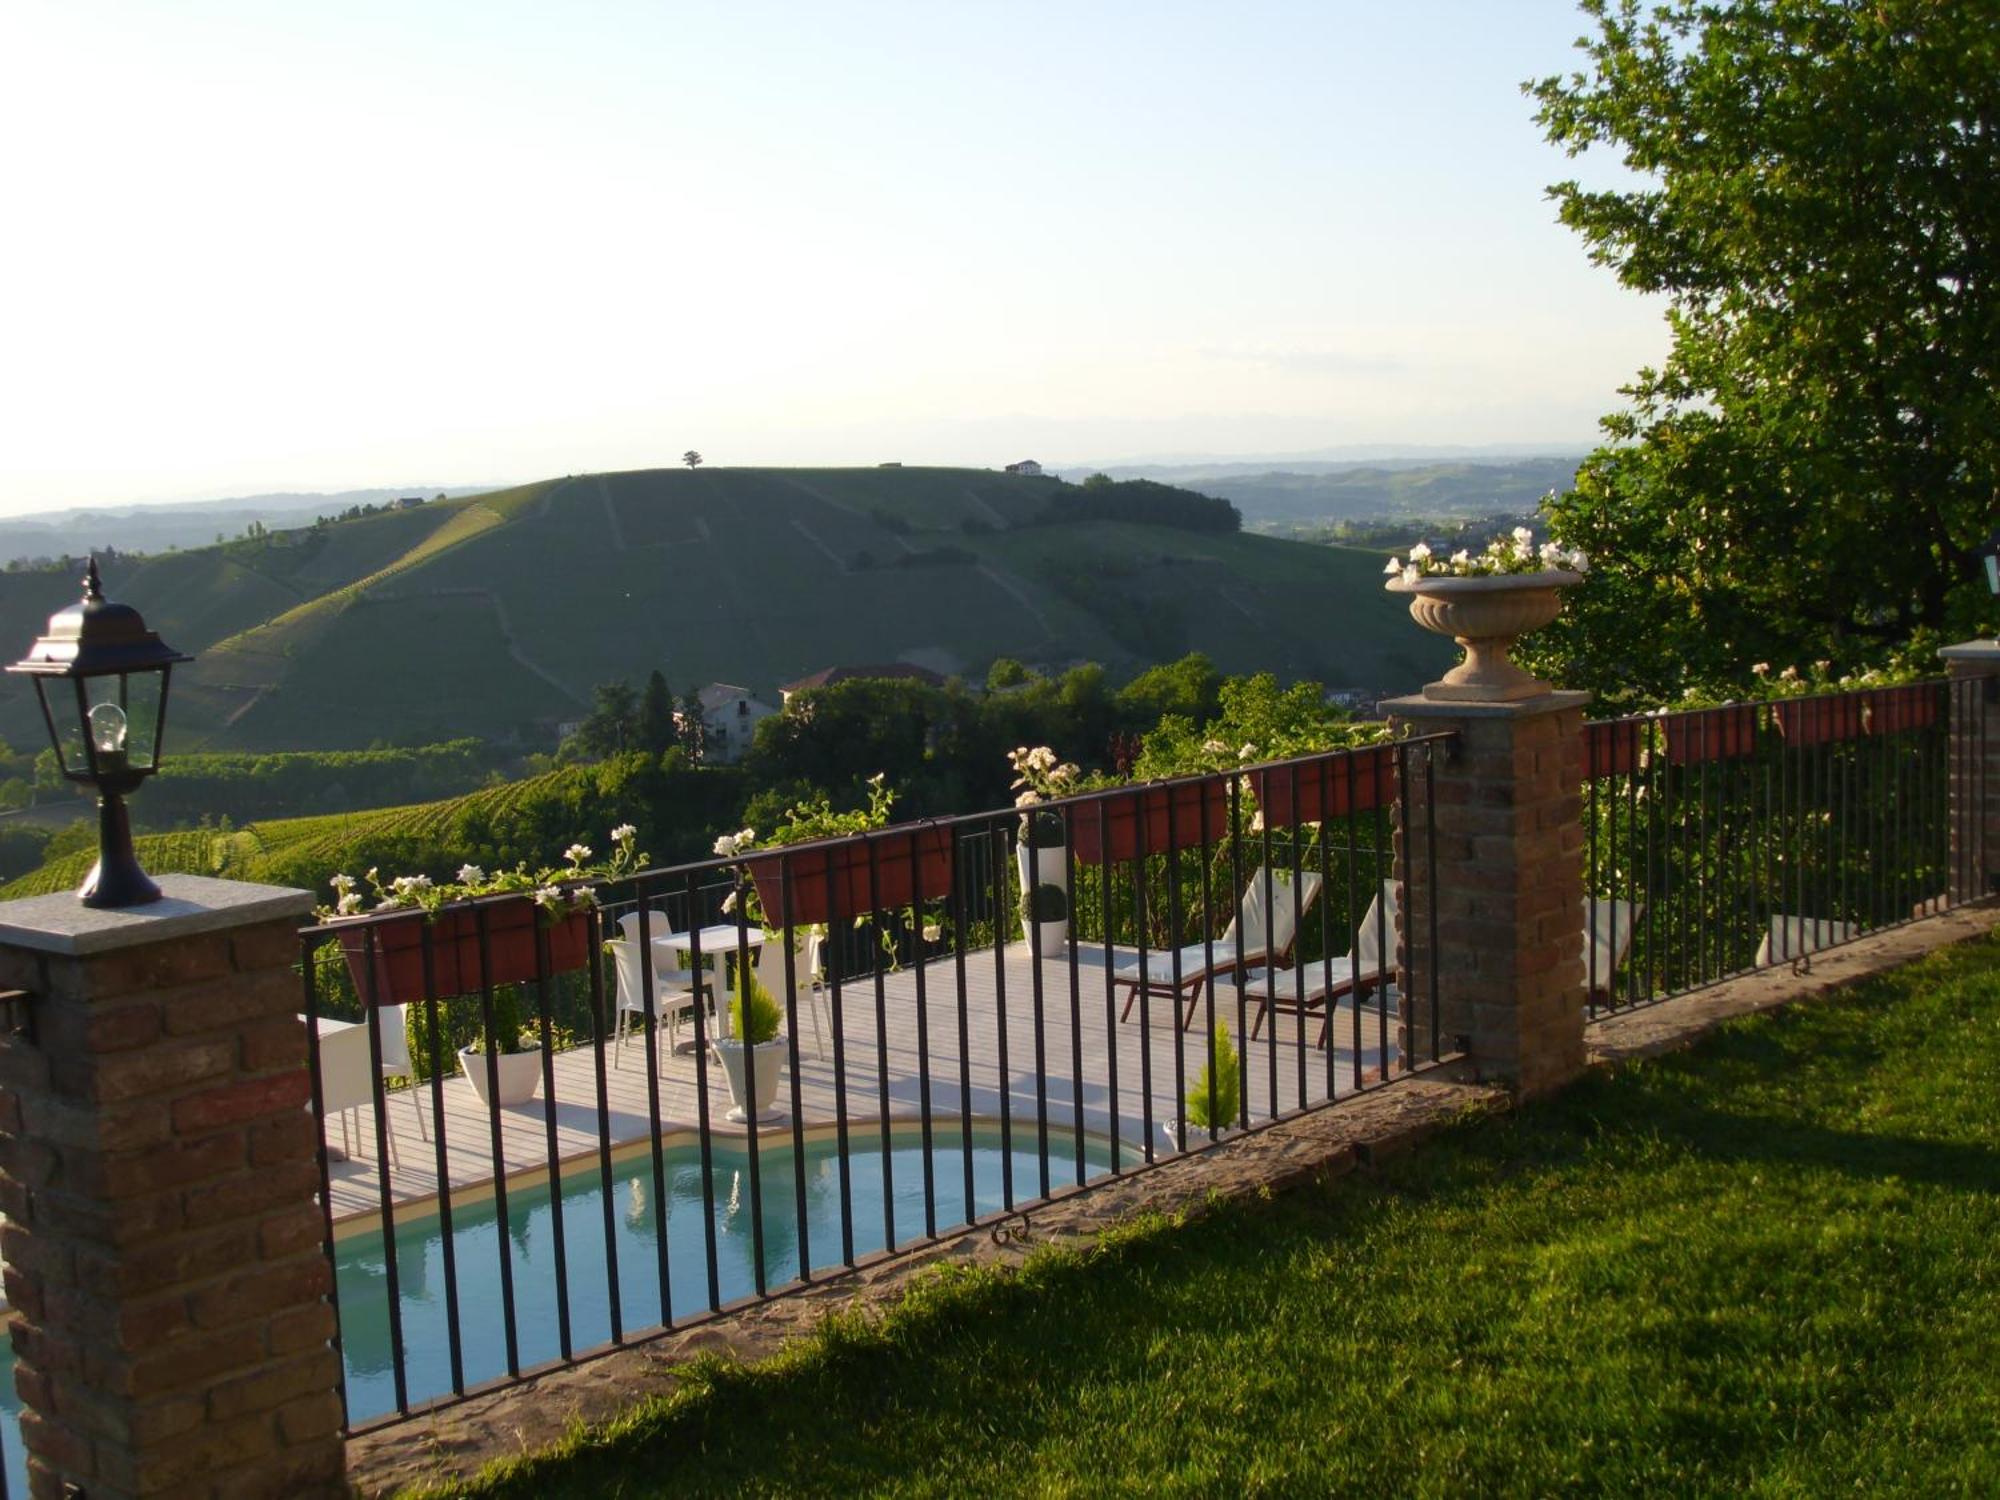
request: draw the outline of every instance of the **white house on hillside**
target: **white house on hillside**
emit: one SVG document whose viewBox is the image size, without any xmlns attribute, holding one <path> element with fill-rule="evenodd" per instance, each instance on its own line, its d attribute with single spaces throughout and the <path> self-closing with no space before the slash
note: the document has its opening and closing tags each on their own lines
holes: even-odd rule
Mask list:
<svg viewBox="0 0 2000 1500">
<path fill-rule="evenodd" d="M 711 683 L 699 689 L 696 695 L 701 711 L 705 760 L 717 763 L 735 762 L 751 749 L 756 725 L 778 711 L 757 698 L 746 688 L 725 683 Z M 680 722 L 682 717 L 678 712 L 675 719 Z"/>
<path fill-rule="evenodd" d="M 1019 462 L 1008 464 L 1005 468 L 1005 473 L 1029 476 L 1041 476 L 1043 472 L 1042 466 L 1036 460 L 1024 460 Z"/>
</svg>

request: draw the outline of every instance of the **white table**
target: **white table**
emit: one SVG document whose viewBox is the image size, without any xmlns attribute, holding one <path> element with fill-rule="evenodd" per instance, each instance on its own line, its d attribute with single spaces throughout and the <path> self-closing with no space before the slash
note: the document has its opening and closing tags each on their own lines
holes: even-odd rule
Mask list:
<svg viewBox="0 0 2000 1500">
<path fill-rule="evenodd" d="M 716 968 L 717 974 L 727 981 L 726 959 L 739 953 L 739 941 L 744 941 L 753 952 L 763 945 L 766 935 L 761 926 L 753 923 L 742 929 L 734 923 L 718 923 L 700 929 L 695 933 L 677 932 L 652 938 L 657 967 L 663 954 L 670 969 L 687 969 L 692 967 L 692 954 L 697 941 L 704 962 L 723 956 L 724 963 Z M 717 1035 L 726 1040 L 731 1034 L 728 1006 L 719 1002 L 716 1006 Z M 725 993 L 730 992 L 726 982 L 719 987 Z"/>
</svg>

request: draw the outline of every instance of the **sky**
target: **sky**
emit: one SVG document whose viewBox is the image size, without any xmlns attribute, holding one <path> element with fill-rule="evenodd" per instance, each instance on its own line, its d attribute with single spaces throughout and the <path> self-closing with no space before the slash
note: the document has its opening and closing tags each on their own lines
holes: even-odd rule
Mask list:
<svg viewBox="0 0 2000 1500">
<path fill-rule="evenodd" d="M 1521 81 L 1576 66 L 1583 19 L 1567 0 L 1272 0 L 719 4 L 500 0 L 7 0 L 0 13 L 0 168 L 9 228 L 0 238 L 0 515 L 61 506 L 384 485 L 481 483 L 674 463 L 690 447 L 715 464 L 1088 462 L 1309 452 L 1348 444 L 1589 446 L 1621 383 L 1666 349 L 1662 310 L 1592 264 L 1543 191 L 1571 174 L 1610 180 L 1617 163 L 1573 163 L 1540 139 Z"/>
</svg>

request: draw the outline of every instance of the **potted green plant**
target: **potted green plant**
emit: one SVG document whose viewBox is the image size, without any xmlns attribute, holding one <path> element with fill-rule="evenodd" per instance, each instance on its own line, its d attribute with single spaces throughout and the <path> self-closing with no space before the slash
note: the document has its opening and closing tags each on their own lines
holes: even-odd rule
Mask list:
<svg viewBox="0 0 2000 1500">
<path fill-rule="evenodd" d="M 1024 929 L 1034 936 L 1040 919 L 1037 952 L 1044 956 L 1059 956 L 1068 941 L 1068 882 L 1067 819 L 1061 811 L 1042 805 L 1044 800 L 1076 791 L 1081 776 L 1077 765 L 1060 761 L 1048 746 L 1020 747 L 1010 752 L 1007 758 L 1015 774 L 1016 805 L 1021 808 L 1020 838 L 1015 850 L 1019 878 L 1020 912 Z"/>
<path fill-rule="evenodd" d="M 780 1033 L 783 1012 L 753 971 L 746 971 L 730 1009 L 732 1036 L 711 1040 L 711 1052 L 723 1068 L 733 1106 L 725 1117 L 734 1123 L 743 1123 L 753 1116 L 761 1123 L 776 1117 L 774 1105 L 788 1048 Z M 753 1055 L 746 1065 L 746 1053 Z"/>
<path fill-rule="evenodd" d="M 522 1020 L 518 988 L 510 984 L 494 989 L 491 1005 L 491 1026 L 458 1052 L 460 1066 L 482 1104 L 510 1107 L 529 1102 L 537 1093 L 542 1073 L 538 1034 Z"/>
</svg>

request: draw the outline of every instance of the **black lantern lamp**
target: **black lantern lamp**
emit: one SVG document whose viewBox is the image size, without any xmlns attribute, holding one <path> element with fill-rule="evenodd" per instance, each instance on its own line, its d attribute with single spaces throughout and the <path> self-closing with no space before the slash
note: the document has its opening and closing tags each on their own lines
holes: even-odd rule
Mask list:
<svg viewBox="0 0 2000 1500">
<path fill-rule="evenodd" d="M 193 660 L 162 642 L 133 607 L 104 599 L 94 557 L 84 577 L 84 599 L 51 617 L 46 634 L 35 642 L 27 657 L 6 670 L 32 676 L 51 739 L 66 779 L 97 788 L 100 811 L 100 859 L 77 892 L 86 907 L 117 908 L 154 902 L 162 894 L 135 859 L 124 798 L 158 768 L 171 666 Z"/>
</svg>

